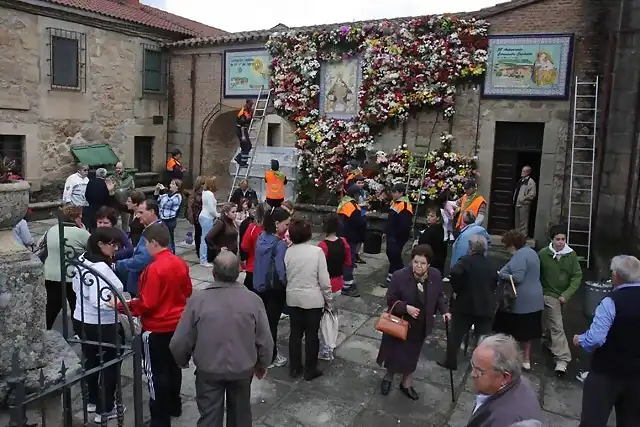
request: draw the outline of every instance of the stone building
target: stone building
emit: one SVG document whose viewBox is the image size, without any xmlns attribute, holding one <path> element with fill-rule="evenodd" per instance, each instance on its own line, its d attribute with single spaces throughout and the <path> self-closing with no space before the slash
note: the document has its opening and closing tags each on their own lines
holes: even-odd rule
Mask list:
<svg viewBox="0 0 640 427">
<path fill-rule="evenodd" d="M 65 177 L 74 169 L 70 147 L 77 144 L 101 142 L 108 144 L 127 167 L 146 172 L 161 170 L 166 159 L 166 130 L 168 106 L 166 64 L 166 56 L 161 51 L 160 44 L 194 37 L 222 35 L 223 31 L 140 4 L 138 0 L 99 0 L 81 3 L 71 0 L 0 0 L 0 155 L 16 159 L 22 176 L 32 184 L 33 199 L 56 200 Z"/>
<path fill-rule="evenodd" d="M 459 88 L 456 100 L 456 114 L 450 122 L 430 112 L 421 113 L 396 129 L 386 128 L 376 139 L 376 146 L 387 151 L 405 143 L 414 151 L 424 151 L 438 147 L 440 132 L 449 130 L 455 137 L 454 150 L 460 153 L 478 155 L 480 175 L 479 182 L 481 192 L 489 199 L 489 229 L 496 233 L 505 229 L 511 209 L 502 203 L 515 188 L 520 168 L 526 164 L 532 165 L 539 190 L 535 220 L 535 239 L 545 242 L 548 225 L 562 220 L 567 215 L 570 150 L 570 137 L 572 121 L 572 98 L 553 100 L 490 99 L 481 97 L 479 87 Z M 223 94 L 223 53 L 228 50 L 261 48 L 271 33 L 287 27 L 280 26 L 273 29 L 180 41 L 173 44 L 171 65 L 175 107 L 170 118 L 170 144 L 192 153 L 191 159 L 202 159 L 200 164 L 192 165 L 193 170 L 224 175 L 237 144 L 234 132 L 234 113 L 243 100 L 225 98 Z M 597 32 L 606 16 L 601 1 L 567 0 L 513 0 L 496 6 L 456 16 L 472 16 L 488 20 L 491 24 L 490 35 L 574 34 L 572 83 L 576 75 L 582 80 L 590 80 L 602 72 L 602 36 Z M 262 135 L 263 140 L 275 145 L 292 146 L 295 142 L 292 125 L 273 115 L 267 131 L 274 135 Z"/>
</svg>

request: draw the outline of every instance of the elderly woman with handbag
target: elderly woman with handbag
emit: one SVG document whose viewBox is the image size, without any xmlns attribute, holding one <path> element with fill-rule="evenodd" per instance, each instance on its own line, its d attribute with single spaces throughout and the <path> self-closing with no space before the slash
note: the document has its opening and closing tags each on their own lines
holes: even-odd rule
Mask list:
<svg viewBox="0 0 640 427">
<path fill-rule="evenodd" d="M 428 245 L 418 245 L 413 248 L 411 265 L 393 273 L 387 292 L 388 312 L 382 315 L 376 326 L 383 335 L 376 363 L 388 370 L 381 383 L 381 395 L 386 395 L 390 392 L 394 375 L 398 374 L 402 375 L 400 390 L 412 400 L 418 400 L 419 395 L 412 386 L 412 376 L 417 366 L 424 340 L 432 330 L 435 322 L 435 314 L 438 310 L 447 322 L 451 317 L 444 294 L 444 288 L 440 271 L 430 266 L 434 254 Z"/>
</svg>

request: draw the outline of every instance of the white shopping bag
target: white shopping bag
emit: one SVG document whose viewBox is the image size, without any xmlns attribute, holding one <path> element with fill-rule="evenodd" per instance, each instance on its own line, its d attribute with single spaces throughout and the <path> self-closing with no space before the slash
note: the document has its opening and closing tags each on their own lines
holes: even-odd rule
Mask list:
<svg viewBox="0 0 640 427">
<path fill-rule="evenodd" d="M 320 330 L 325 344 L 330 350 L 334 350 L 337 346 L 337 341 L 339 329 L 338 320 L 337 314 L 331 311 L 326 310 L 323 315 L 320 326 Z"/>
</svg>

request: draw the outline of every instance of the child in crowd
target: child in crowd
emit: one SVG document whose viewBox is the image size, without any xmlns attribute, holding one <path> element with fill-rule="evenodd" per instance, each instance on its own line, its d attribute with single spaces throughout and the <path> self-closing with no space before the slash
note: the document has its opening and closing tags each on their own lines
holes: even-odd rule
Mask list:
<svg viewBox="0 0 640 427">
<path fill-rule="evenodd" d="M 344 278 L 343 274 L 345 267 L 350 267 L 352 263 L 350 247 L 345 238 L 337 236 L 340 225 L 338 214 L 332 213 L 326 217 L 324 225 L 326 235 L 324 240 L 318 244 L 325 254 L 331 283 L 331 289 L 334 296 L 340 293 L 344 285 Z M 333 350 L 326 345 L 326 341 L 321 333 L 320 340 L 320 353 L 318 358 L 322 360 L 333 360 Z"/>
</svg>

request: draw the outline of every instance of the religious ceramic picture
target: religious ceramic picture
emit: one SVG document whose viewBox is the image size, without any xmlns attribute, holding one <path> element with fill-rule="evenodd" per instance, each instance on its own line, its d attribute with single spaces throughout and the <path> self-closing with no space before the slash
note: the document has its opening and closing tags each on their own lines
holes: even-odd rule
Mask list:
<svg viewBox="0 0 640 427">
<path fill-rule="evenodd" d="M 493 36 L 489 38 L 487 70 L 483 87 L 483 96 L 498 98 L 531 98 L 564 99 L 568 98 L 571 72 L 573 35 L 525 35 L 523 36 Z"/>
<path fill-rule="evenodd" d="M 357 57 L 336 62 L 331 62 L 323 63 L 321 68 L 320 97 L 320 113 L 329 118 L 347 120 L 354 118 L 358 114 L 359 110 L 358 94 L 362 80 L 361 63 Z"/>
</svg>

